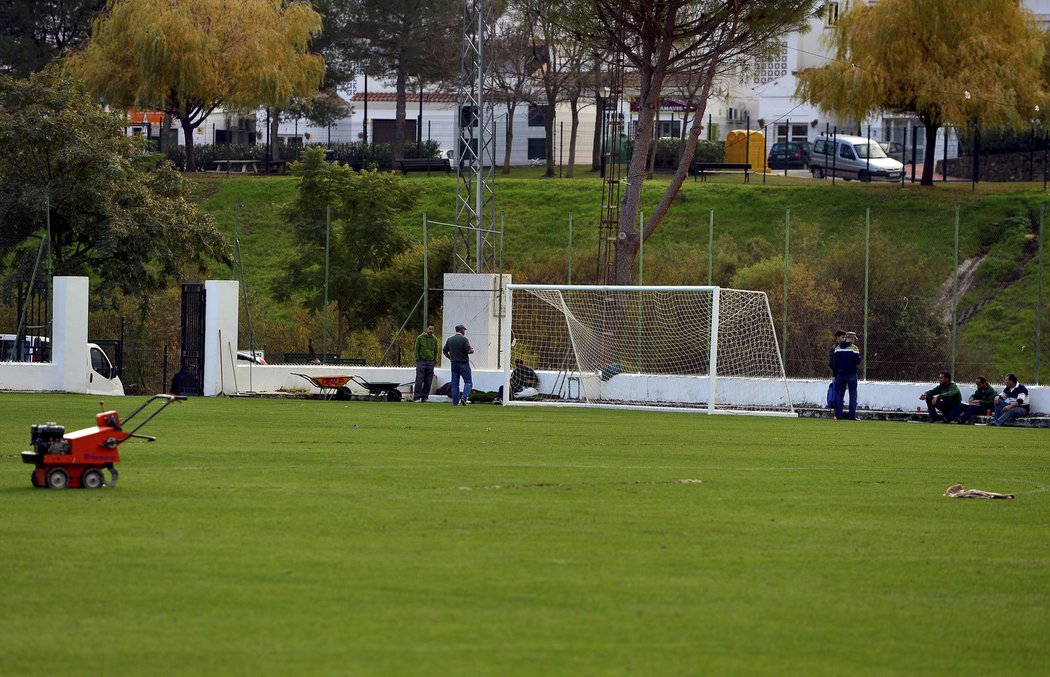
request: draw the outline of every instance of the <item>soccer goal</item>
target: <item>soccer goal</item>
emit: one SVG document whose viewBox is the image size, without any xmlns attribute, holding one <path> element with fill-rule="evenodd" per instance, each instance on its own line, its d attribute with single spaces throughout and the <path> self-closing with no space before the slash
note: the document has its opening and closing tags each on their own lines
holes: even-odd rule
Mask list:
<svg viewBox="0 0 1050 677">
<path fill-rule="evenodd" d="M 711 413 L 742 413 L 795 416 L 766 293 L 713 287 L 558 285 L 509 284 L 502 337 L 501 364 L 504 374 L 504 404 L 584 405 L 609 407 L 686 409 Z M 517 398 L 511 384 L 516 358 L 539 374 L 538 394 L 524 399 Z"/>
</svg>

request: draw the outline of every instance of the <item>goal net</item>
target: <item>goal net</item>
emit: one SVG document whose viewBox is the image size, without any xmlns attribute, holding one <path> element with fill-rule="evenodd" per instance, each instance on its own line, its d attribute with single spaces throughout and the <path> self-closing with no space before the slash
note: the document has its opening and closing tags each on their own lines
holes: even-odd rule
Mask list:
<svg viewBox="0 0 1050 677">
<path fill-rule="evenodd" d="M 504 318 L 502 359 L 505 404 L 582 404 L 613 407 L 669 407 L 705 410 L 709 413 L 741 413 L 794 414 L 766 293 L 713 287 L 672 287 L 510 284 Z M 521 398 L 522 378 L 513 374 L 517 359 L 536 372 L 540 383 Z"/>
</svg>

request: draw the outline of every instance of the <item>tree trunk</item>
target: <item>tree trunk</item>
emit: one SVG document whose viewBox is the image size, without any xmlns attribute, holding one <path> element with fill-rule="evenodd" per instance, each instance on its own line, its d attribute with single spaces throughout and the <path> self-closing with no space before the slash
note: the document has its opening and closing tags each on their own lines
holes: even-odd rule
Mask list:
<svg viewBox="0 0 1050 677">
<path fill-rule="evenodd" d="M 507 124 L 505 134 L 505 149 L 502 173 L 506 175 L 510 173 L 510 168 L 512 152 L 513 136 L 513 125 L 514 115 L 516 108 L 516 102 L 508 102 L 507 107 L 508 112 L 507 119 Z"/>
<path fill-rule="evenodd" d="M 688 172 L 689 165 L 702 129 L 703 112 L 710 95 L 720 55 L 714 54 L 706 71 L 704 84 L 690 131 L 689 140 L 683 149 L 678 168 L 660 203 L 641 228 L 641 235 L 636 233 L 638 214 L 644 182 L 640 179 L 644 174 L 652 138 L 652 129 L 659 100 L 662 81 L 652 76 L 650 91 L 645 91 L 646 78 L 644 72 L 642 79 L 643 89 L 639 104 L 639 119 L 635 129 L 635 142 L 628 171 L 627 182 L 621 206 L 619 235 L 616 242 L 615 257 L 610 284 L 632 284 L 636 270 L 635 261 L 641 239 L 650 237 L 676 197 Z"/>
<path fill-rule="evenodd" d="M 602 130 L 606 104 L 604 99 L 596 91 L 595 96 L 596 103 L 595 112 L 596 112 L 593 138 L 592 153 L 592 164 L 591 171 L 600 171 L 601 167 L 602 137 Z"/>
<path fill-rule="evenodd" d="M 406 83 L 407 77 L 403 67 L 399 62 L 397 69 L 396 80 L 396 114 L 393 156 L 395 160 L 403 159 L 403 150 L 405 138 L 406 106 Z"/>
<path fill-rule="evenodd" d="M 579 97 L 576 96 L 571 99 L 570 104 L 571 112 L 570 131 L 569 152 L 568 150 L 569 161 L 566 173 L 567 178 L 574 178 L 574 163 L 576 148 L 577 134 L 580 121 L 579 118 Z"/>
<path fill-rule="evenodd" d="M 544 116 L 544 125 L 546 137 L 545 142 L 546 152 L 547 156 L 546 161 L 546 170 L 544 176 L 546 178 L 552 178 L 555 176 L 554 163 L 555 159 L 554 152 L 554 128 L 555 120 L 554 107 L 553 103 L 548 106 Z"/>
<path fill-rule="evenodd" d="M 281 154 L 279 144 L 279 137 L 278 132 L 281 113 L 280 109 L 275 108 L 271 111 L 270 124 L 270 128 L 268 134 L 268 141 L 270 149 L 270 161 L 281 161 Z"/>
<path fill-rule="evenodd" d="M 928 123 L 924 125 L 926 139 L 926 143 L 924 151 L 923 170 L 920 185 L 927 186 L 933 186 L 934 167 L 936 160 L 935 156 L 936 146 L 936 138 L 939 125 L 935 123 Z"/>
<path fill-rule="evenodd" d="M 639 239 L 637 232 L 637 220 L 652 139 L 653 124 L 661 87 L 661 83 L 650 73 L 643 72 L 641 78 L 642 90 L 639 102 L 639 116 L 635 131 L 634 144 L 626 178 L 626 185 L 621 203 L 619 232 L 615 244 L 615 258 L 609 283 L 616 285 L 630 284 L 634 281 L 635 269 L 634 262 L 637 254 Z"/>
<path fill-rule="evenodd" d="M 186 164 L 185 171 L 189 172 L 193 172 L 197 171 L 193 142 L 193 134 L 196 128 L 196 125 L 191 126 L 188 119 L 179 117 L 183 131 L 184 141 L 186 148 Z"/>
<path fill-rule="evenodd" d="M 166 158 L 167 157 L 170 140 L 170 132 L 172 120 L 172 115 L 169 111 L 165 111 L 160 131 L 159 150 L 162 156 Z"/>
</svg>

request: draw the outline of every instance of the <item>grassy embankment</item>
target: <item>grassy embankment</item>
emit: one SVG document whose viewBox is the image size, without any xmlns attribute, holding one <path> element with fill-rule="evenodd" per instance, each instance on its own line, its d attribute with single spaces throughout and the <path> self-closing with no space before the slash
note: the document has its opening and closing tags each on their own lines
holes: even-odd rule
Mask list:
<svg viewBox="0 0 1050 677">
<path fill-rule="evenodd" d="M 863 246 L 866 212 L 870 208 L 873 238 L 885 242 L 884 255 L 871 261 L 874 276 L 880 267 L 921 266 L 928 272 L 921 289 L 909 290 L 913 297 L 937 295 L 952 273 L 956 206 L 959 210 L 960 262 L 979 256 L 972 284 L 960 300 L 960 344 L 962 352 L 994 355 L 995 369 L 1024 371 L 1031 380 L 1034 363 L 1038 252 L 1035 246 L 1039 208 L 1048 201 L 1041 184 L 982 184 L 973 193 L 970 184 L 939 184 L 934 187 L 819 182 L 778 176 L 756 177 L 747 186 L 734 176 L 704 184 L 688 180 L 659 230 L 645 243 L 644 282 L 652 284 L 706 284 L 708 277 L 709 216 L 713 211 L 715 248 L 712 282 L 729 287 L 736 272 L 760 258 L 783 255 L 785 224 L 790 209 L 792 261 L 807 260 L 819 266 L 823 256 L 838 249 Z M 567 279 L 570 217 L 573 223 L 572 263 L 574 282 L 592 282 L 594 275 L 601 183 L 595 174 L 581 169 L 576 179 L 542 179 L 538 169 L 522 169 L 496 180 L 497 209 L 505 219 L 504 264 L 517 280 L 557 282 Z M 232 234 L 236 214 L 247 284 L 257 295 L 268 296 L 270 283 L 286 259 L 291 244 L 281 212 L 294 197 L 294 178 L 230 178 L 206 176 L 201 179 L 203 207 L 215 215 L 223 231 Z M 420 212 L 404 218 L 407 229 L 421 238 L 423 211 L 434 221 L 454 221 L 455 178 L 414 174 L 407 179 L 427 187 Z M 668 178 L 659 175 L 647 185 L 642 211 L 654 209 Z M 1050 288 L 1044 295 L 1043 332 L 1050 333 L 1045 317 L 1050 313 Z M 1042 364 L 1050 365 L 1050 340 L 1043 339 Z M 432 228 L 431 237 L 441 234 L 441 227 Z"/>
</svg>

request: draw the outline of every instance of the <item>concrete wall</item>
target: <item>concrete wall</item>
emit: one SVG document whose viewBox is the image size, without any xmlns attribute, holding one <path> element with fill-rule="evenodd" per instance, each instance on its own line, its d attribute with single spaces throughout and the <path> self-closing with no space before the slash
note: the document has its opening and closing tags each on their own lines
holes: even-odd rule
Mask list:
<svg viewBox="0 0 1050 677">
<path fill-rule="evenodd" d="M 296 365 L 259 366 L 238 365 L 236 377 L 244 390 L 250 379 L 256 391 L 317 391 L 305 380 L 290 373 L 297 372 L 318 376 L 355 374 L 370 382 L 395 382 L 406 385 L 400 390 L 407 393 L 414 378 L 414 368 L 336 367 L 317 365 Z M 609 397 L 625 397 L 692 404 L 706 402 L 708 380 L 704 377 L 679 377 L 621 374 L 604 383 L 604 394 Z M 891 411 L 926 411 L 925 403 L 917 399 L 921 393 L 933 387 L 933 383 L 898 383 L 860 382 L 858 390 L 859 409 Z M 722 406 L 737 403 L 772 406 L 782 405 L 785 400 L 785 388 L 783 382 L 768 379 L 734 379 L 721 379 L 718 388 L 718 403 Z M 795 407 L 824 407 L 828 381 L 789 379 L 786 384 Z M 540 371 L 541 393 L 577 396 L 581 387 L 575 382 L 569 383 L 560 374 Z M 496 391 L 503 382 L 503 373 L 492 369 L 473 369 L 474 388 L 483 391 Z M 1029 386 L 1033 414 L 1050 415 L 1050 387 Z M 435 370 L 434 389 L 449 381 L 450 371 L 446 366 Z M 961 389 L 965 398 L 973 391 L 964 384 Z M 995 386 L 1001 391 L 1002 383 Z"/>
<path fill-rule="evenodd" d="M 499 367 L 498 356 L 500 341 L 502 311 L 500 300 L 502 291 L 498 274 L 468 274 L 446 273 L 443 280 L 444 292 L 441 338 L 442 346 L 446 339 L 455 333 L 454 328 L 458 323 L 467 326 L 466 335 L 475 351 L 471 361 L 472 369 L 495 369 Z M 503 285 L 510 284 L 510 275 L 503 275 Z"/>
<path fill-rule="evenodd" d="M 0 363 L 0 390 L 35 391 L 54 391 L 84 393 L 88 391 L 87 373 L 88 355 L 88 277 L 61 276 L 53 278 L 53 318 L 52 359 L 51 363 Z"/>
</svg>

